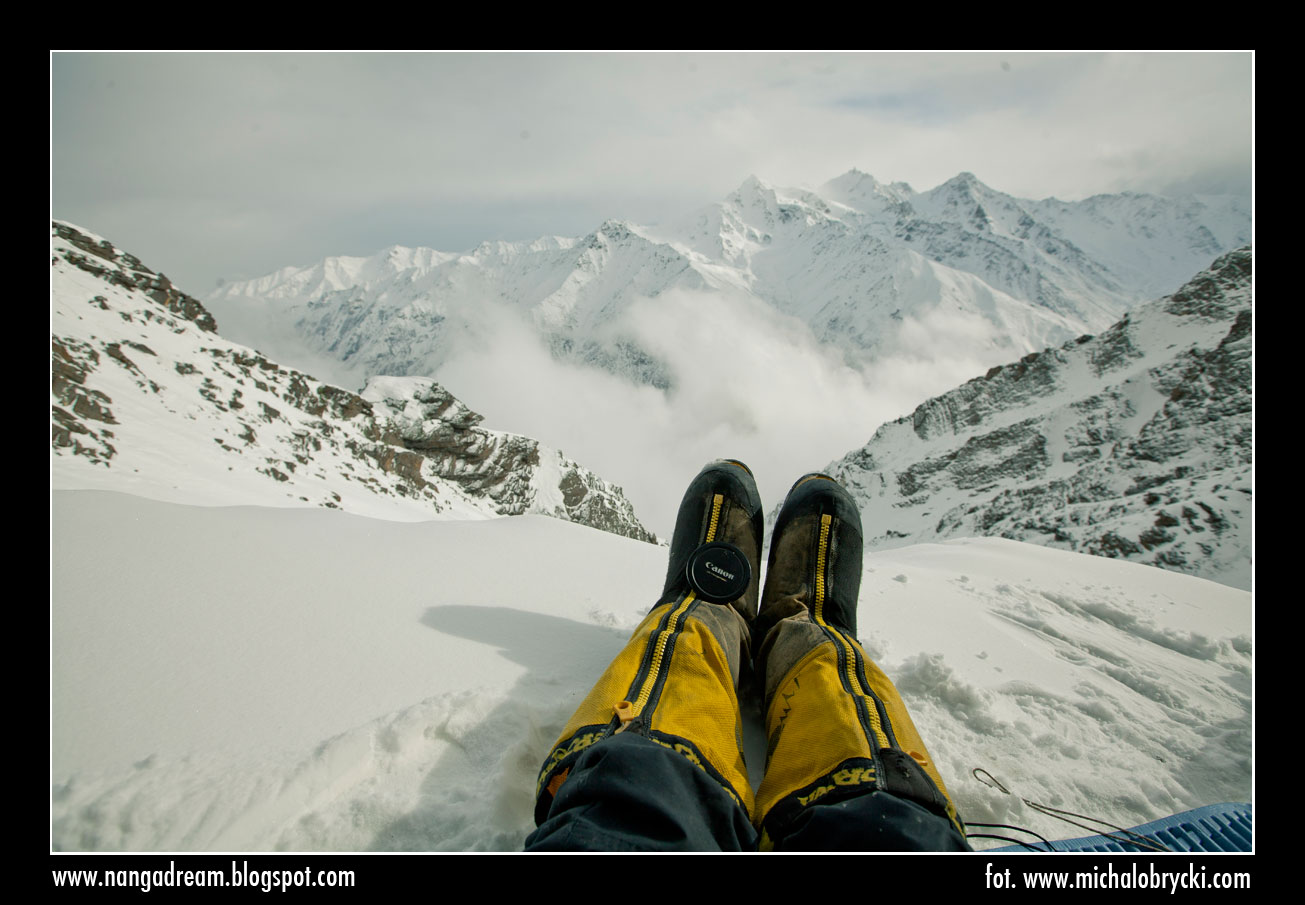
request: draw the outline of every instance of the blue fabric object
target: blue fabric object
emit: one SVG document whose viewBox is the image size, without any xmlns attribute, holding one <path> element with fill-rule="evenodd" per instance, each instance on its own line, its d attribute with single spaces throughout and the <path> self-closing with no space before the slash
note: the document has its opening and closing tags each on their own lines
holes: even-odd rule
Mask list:
<svg viewBox="0 0 1305 905">
<path fill-rule="evenodd" d="M 1138 834 L 1174 852 L 1252 852 L 1252 805 L 1248 803 L 1221 803 L 1195 809 L 1159 819 L 1133 828 L 1128 832 Z M 1110 836 L 1098 835 L 1051 842 L 1052 850 L 1062 852 L 1149 852 L 1153 850 L 1127 842 L 1128 834 L 1116 832 Z M 1031 849 L 1019 844 L 986 850 L 990 852 L 1027 852 Z M 1030 841 L 1029 845 L 1040 852 L 1046 850 L 1042 842 Z"/>
</svg>

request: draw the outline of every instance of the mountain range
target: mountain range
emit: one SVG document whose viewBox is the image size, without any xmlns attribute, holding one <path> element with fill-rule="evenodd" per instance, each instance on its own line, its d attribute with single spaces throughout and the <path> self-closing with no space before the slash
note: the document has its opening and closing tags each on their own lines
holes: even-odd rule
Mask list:
<svg viewBox="0 0 1305 905">
<path fill-rule="evenodd" d="M 986 367 L 1108 327 L 1133 305 L 1171 291 L 1220 254 L 1250 242 L 1250 214 L 1240 199 L 1225 197 L 1171 199 L 1134 193 L 1097 196 L 1078 202 L 1021 200 L 992 189 L 966 172 L 925 193 L 853 170 L 813 191 L 776 188 L 752 176 L 725 199 L 673 222 L 651 227 L 610 219 L 584 237 L 487 242 L 464 254 L 395 246 L 368 257 L 335 257 L 224 286 L 205 298 L 231 338 L 288 359 L 311 360 L 323 377 L 348 386 L 375 374 L 432 375 L 471 340 L 486 333 L 486 309 L 504 309 L 531 328 L 557 357 L 606 369 L 637 382 L 667 389 L 689 378 L 669 364 L 637 310 L 641 301 L 675 293 L 746 298 L 757 307 L 804 324 L 818 342 L 836 347 L 853 366 L 889 357 L 904 346 L 926 343 L 942 358 L 962 350 Z"/>
<path fill-rule="evenodd" d="M 895 398 L 903 417 L 874 420 L 860 399 L 801 390 L 802 404 L 874 439 L 829 450 L 817 440 L 835 432 L 813 429 L 802 471 L 824 463 L 860 495 L 871 550 L 958 536 L 994 535 L 1148 563 L 1249 587 L 1251 575 L 1251 266 L 1249 213 L 1236 198 L 1103 195 L 1076 202 L 1022 200 L 994 190 L 966 172 L 924 193 L 853 170 L 813 191 L 774 188 L 752 176 L 722 201 L 658 228 L 610 220 L 584 238 L 485 243 L 465 255 L 396 247 L 367 258 L 332 258 L 222 288 L 207 301 L 244 340 L 358 385 L 378 374 L 431 375 L 469 347 L 493 347 L 506 321 L 525 329 L 558 360 L 660 391 L 672 402 L 707 380 L 720 405 L 697 412 L 698 420 L 740 423 L 758 448 L 791 441 L 787 426 L 764 408 L 783 404 L 764 391 L 751 398 L 747 374 L 719 376 L 744 347 L 773 371 L 772 383 L 801 380 L 802 361 L 784 361 L 783 336 L 798 336 L 870 382 L 905 373 L 926 375 Z M 731 332 L 723 341 L 686 346 L 683 317 L 701 317 L 704 330 Z M 787 327 L 776 350 L 738 312 Z M 959 360 L 982 374 L 959 387 L 948 383 Z M 716 372 L 703 367 L 705 353 L 725 361 Z M 521 380 L 490 372 L 485 381 Z M 722 319 L 710 306 L 736 313 Z"/>
</svg>

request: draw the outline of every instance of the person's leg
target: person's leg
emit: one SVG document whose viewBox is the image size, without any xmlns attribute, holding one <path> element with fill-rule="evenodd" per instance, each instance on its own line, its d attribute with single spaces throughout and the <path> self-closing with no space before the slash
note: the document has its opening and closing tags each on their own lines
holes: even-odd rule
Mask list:
<svg viewBox="0 0 1305 905">
<path fill-rule="evenodd" d="M 756 849 L 756 833 L 745 810 L 717 776 L 699 766 L 705 762 L 692 750 L 668 751 L 660 742 L 629 732 L 609 736 L 582 751 L 550 801 L 538 828 L 526 839 L 525 851 L 748 851 Z"/>
<path fill-rule="evenodd" d="M 568 722 L 542 769 L 537 785 L 536 830 L 526 841 L 527 851 L 566 848 L 639 849 L 746 849 L 756 847 L 751 820 L 753 796 L 742 754 L 742 726 L 737 691 L 740 675 L 750 664 L 749 620 L 756 614 L 762 523 L 761 504 L 750 472 L 741 463 L 720 460 L 703 469 L 684 494 L 672 543 L 667 577 L 662 597 Z"/>
<path fill-rule="evenodd" d="M 752 634 L 760 646 L 757 662 L 764 690 L 768 761 L 755 812 L 762 848 L 817 850 L 967 850 L 963 829 L 942 780 L 891 681 L 867 657 L 855 637 L 863 549 L 859 513 L 853 500 L 831 477 L 810 474 L 794 484 L 774 528 L 764 591 Z"/>
</svg>

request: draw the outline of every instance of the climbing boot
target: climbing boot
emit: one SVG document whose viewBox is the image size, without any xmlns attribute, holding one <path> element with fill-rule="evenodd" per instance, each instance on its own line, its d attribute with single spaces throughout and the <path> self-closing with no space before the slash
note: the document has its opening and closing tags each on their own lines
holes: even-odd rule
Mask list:
<svg viewBox="0 0 1305 905">
<path fill-rule="evenodd" d="M 699 600 L 732 606 L 747 623 L 756 617 L 758 604 L 759 564 L 764 519 L 760 499 L 752 473 L 741 461 L 721 459 L 707 464 L 691 482 L 682 499 L 671 544 L 666 582 L 659 603 L 666 603 L 692 591 Z"/>
<path fill-rule="evenodd" d="M 757 611 L 759 560 L 763 523 L 760 501 L 751 472 L 740 461 L 720 460 L 708 464 L 690 483 L 681 504 L 670 549 L 667 576 L 659 599 L 568 721 L 539 773 L 535 821 L 544 823 L 563 784 L 571 780 L 573 769 L 583 773 L 596 756 L 585 753 L 619 735 L 621 748 L 633 744 L 630 736 L 639 736 L 706 775 L 751 819 L 753 794 L 743 756 L 742 721 L 738 688 L 751 663 L 749 623 Z"/>
<path fill-rule="evenodd" d="M 862 572 L 863 543 L 859 510 L 848 492 L 827 474 L 809 474 L 798 480 L 788 494 L 774 528 L 759 615 L 752 625 L 757 669 L 764 696 L 764 717 L 767 736 L 767 770 L 757 796 L 755 817 L 763 847 L 802 847 L 803 833 L 813 833 L 832 813 L 823 806 L 865 808 L 871 814 L 920 814 L 924 826 L 932 826 L 940 846 L 965 843 L 955 809 L 894 685 L 865 654 L 856 638 L 858 601 Z M 861 840 L 867 846 L 891 845 L 896 836 L 889 839 Z M 867 826 L 882 823 L 877 818 L 856 823 Z M 922 838 L 907 832 L 903 840 Z"/>
</svg>

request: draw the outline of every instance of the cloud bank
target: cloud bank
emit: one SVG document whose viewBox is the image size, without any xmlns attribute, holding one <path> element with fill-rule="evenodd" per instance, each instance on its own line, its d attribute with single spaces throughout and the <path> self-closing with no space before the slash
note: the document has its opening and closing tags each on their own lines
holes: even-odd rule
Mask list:
<svg viewBox="0 0 1305 905">
<path fill-rule="evenodd" d="M 951 388 L 1012 355 L 999 350 L 993 328 L 979 318 L 929 313 L 924 324 L 908 318 L 899 326 L 901 352 L 869 364 L 849 360 L 835 348 L 821 345 L 806 325 L 743 294 L 676 291 L 636 302 L 609 329 L 611 337 L 631 340 L 665 364 L 672 386 L 664 391 L 552 356 L 518 314 L 504 307 L 486 305 L 457 346 L 461 351 L 438 371 L 436 378 L 486 419 L 485 426 L 534 436 L 624 487 L 648 528 L 669 537 L 684 487 L 705 461 L 722 457 L 742 459 L 754 470 L 767 511 L 779 504 L 791 483 L 804 473 L 821 469 L 868 440 L 879 425 L 909 412 L 902 400 L 921 400 Z"/>
</svg>

